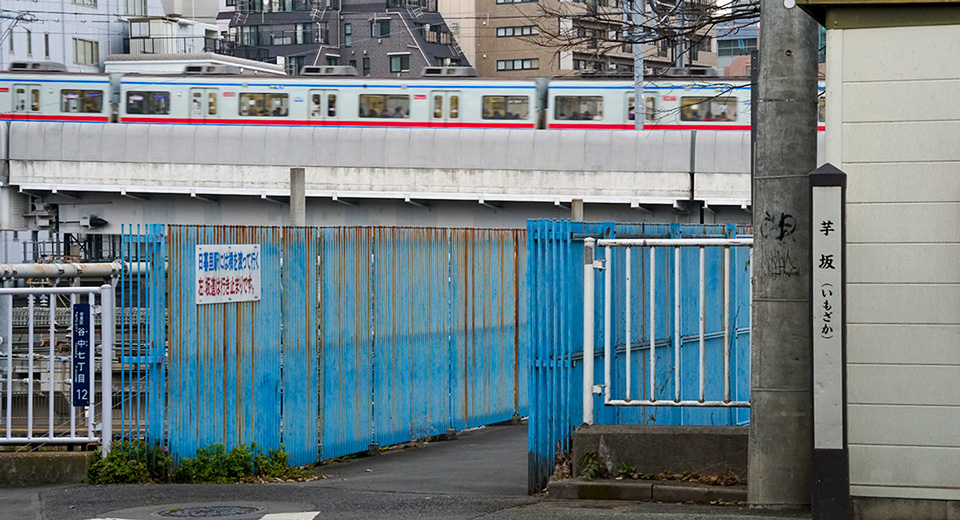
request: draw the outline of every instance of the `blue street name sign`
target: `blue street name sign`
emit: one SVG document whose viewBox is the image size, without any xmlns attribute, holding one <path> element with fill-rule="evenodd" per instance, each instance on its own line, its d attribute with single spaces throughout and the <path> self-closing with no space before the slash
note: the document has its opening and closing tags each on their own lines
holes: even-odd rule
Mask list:
<svg viewBox="0 0 960 520">
<path fill-rule="evenodd" d="M 91 333 L 91 311 L 89 303 L 75 303 L 72 308 L 73 331 L 72 336 L 72 401 L 74 407 L 90 406 L 90 396 L 91 392 L 90 383 L 92 362 L 90 341 Z"/>
</svg>

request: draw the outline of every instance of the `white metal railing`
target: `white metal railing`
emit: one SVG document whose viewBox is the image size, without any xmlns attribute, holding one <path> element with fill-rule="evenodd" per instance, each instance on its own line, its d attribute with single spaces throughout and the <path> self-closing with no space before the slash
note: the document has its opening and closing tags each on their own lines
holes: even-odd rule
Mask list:
<svg viewBox="0 0 960 520">
<path fill-rule="evenodd" d="M 731 265 L 730 247 L 748 247 L 752 258 L 753 238 L 715 239 L 711 238 L 689 239 L 601 239 L 587 238 L 584 245 L 583 352 L 583 422 L 593 424 L 594 394 L 603 394 L 604 405 L 623 406 L 744 407 L 749 407 L 749 401 L 738 401 L 731 398 L 730 371 L 730 316 L 729 305 Z M 681 248 L 697 248 L 699 252 L 699 390 L 697 400 L 681 399 L 681 297 Z M 673 399 L 656 399 L 656 346 L 657 342 L 656 317 L 656 248 L 673 248 L 674 262 L 674 327 L 672 338 L 674 352 L 673 377 L 675 382 Z M 706 400 L 706 314 L 705 251 L 706 247 L 723 247 L 723 356 L 724 388 L 722 400 Z M 632 385 L 631 356 L 633 351 L 631 313 L 632 261 L 631 252 L 635 248 L 649 248 L 649 361 L 648 398 L 635 399 L 631 394 Z M 622 399 L 611 398 L 611 368 L 613 331 L 611 321 L 613 247 L 625 248 L 625 369 L 625 394 Z M 594 385 L 594 362 L 595 278 L 597 270 L 604 270 L 603 353 L 603 385 Z M 599 246 L 605 249 L 604 259 L 597 260 L 595 252 Z M 750 268 L 752 279 L 752 261 L 748 261 Z"/>
<path fill-rule="evenodd" d="M 0 444 L 74 444 L 100 441 L 104 455 L 109 451 L 112 434 L 112 356 L 114 336 L 114 302 L 113 287 L 107 284 L 97 287 L 14 288 L 0 288 L 0 364 L 0 406 L 4 410 L 0 416 Z M 73 408 L 73 344 L 68 355 L 58 355 L 56 320 L 57 296 L 69 296 L 71 304 L 82 303 L 85 296 L 90 306 L 90 362 L 83 368 L 89 381 L 90 398 L 88 406 Z M 25 296 L 28 317 L 25 344 L 21 334 L 19 349 L 14 342 L 14 308 L 17 297 L 22 302 Z M 36 333 L 37 297 L 46 296 L 48 334 L 39 333 L 40 345 Z M 15 424 L 13 411 L 14 405 L 15 384 L 19 393 L 25 393 L 25 416 Z M 46 394 L 47 420 L 40 423 L 41 429 L 36 424 L 35 398 Z M 98 349 L 101 366 L 100 401 L 96 400 L 96 363 Z M 66 404 L 68 419 L 56 410 L 58 401 Z M 38 369 L 35 362 L 44 362 L 47 366 Z M 96 315 L 101 317 L 100 326 L 96 326 Z M 77 331 L 71 324 L 70 337 Z M 25 370 L 25 378 L 16 376 Z M 96 422 L 98 405 L 100 421 Z M 78 411 L 81 421 L 78 425 Z"/>
</svg>

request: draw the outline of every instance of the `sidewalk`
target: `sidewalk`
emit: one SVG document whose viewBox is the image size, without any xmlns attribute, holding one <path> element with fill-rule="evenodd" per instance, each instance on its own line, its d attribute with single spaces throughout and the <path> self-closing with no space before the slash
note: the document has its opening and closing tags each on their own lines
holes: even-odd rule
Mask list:
<svg viewBox="0 0 960 520">
<path fill-rule="evenodd" d="M 553 500 L 526 495 L 527 425 L 489 427 L 461 434 L 457 440 L 432 443 L 419 447 L 388 451 L 377 457 L 355 459 L 322 467 L 329 478 L 310 482 L 285 484 L 76 486 L 12 489 L 0 489 L 0 518 L 20 520 L 87 520 L 95 518 L 117 518 L 127 520 L 158 520 L 157 512 L 177 509 L 180 515 L 200 512 L 189 507 L 222 506 L 252 508 L 248 514 L 214 517 L 229 520 L 308 520 L 314 518 L 373 519 L 485 519 L 531 520 L 550 519 L 723 519 L 727 520 L 809 518 L 808 514 L 754 511 L 743 507 L 645 503 Z"/>
</svg>

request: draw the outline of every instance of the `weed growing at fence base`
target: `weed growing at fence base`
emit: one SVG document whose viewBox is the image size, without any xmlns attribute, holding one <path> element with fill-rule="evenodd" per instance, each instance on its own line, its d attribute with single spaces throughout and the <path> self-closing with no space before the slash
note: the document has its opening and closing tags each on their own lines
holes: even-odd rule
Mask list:
<svg viewBox="0 0 960 520">
<path fill-rule="evenodd" d="M 283 447 L 264 451 L 255 444 L 238 446 L 229 451 L 221 444 L 214 444 L 198 450 L 195 457 L 181 459 L 177 465 L 166 450 L 157 446 L 148 449 L 143 442 L 117 442 L 107 457 L 98 459 L 88 471 L 88 482 L 95 484 L 143 483 L 153 482 L 158 483 L 172 482 L 185 483 L 220 483 L 253 482 L 268 480 L 311 480 L 317 477 L 305 469 L 289 466 L 289 456 Z"/>
<path fill-rule="evenodd" d="M 96 484 L 144 483 L 151 482 L 164 482 L 169 480 L 170 471 L 173 466 L 173 459 L 166 450 L 158 445 L 149 448 L 144 441 L 116 442 L 107 457 L 103 459 L 101 452 L 97 450 L 97 458 L 88 471 L 88 482 Z"/>
</svg>

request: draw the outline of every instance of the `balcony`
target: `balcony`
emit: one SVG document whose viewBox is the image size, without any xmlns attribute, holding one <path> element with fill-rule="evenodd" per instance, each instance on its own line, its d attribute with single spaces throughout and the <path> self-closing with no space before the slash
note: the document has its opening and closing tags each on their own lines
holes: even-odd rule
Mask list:
<svg viewBox="0 0 960 520">
<path fill-rule="evenodd" d="M 219 43 L 217 39 L 198 36 L 192 37 L 139 37 L 123 39 L 123 50 L 125 54 L 174 54 L 219 52 Z"/>
</svg>

